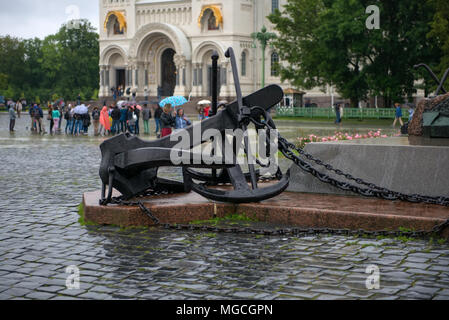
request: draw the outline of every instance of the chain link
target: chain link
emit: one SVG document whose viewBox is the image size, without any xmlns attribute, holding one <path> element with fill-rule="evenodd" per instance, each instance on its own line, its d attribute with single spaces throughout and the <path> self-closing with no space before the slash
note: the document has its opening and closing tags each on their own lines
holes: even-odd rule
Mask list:
<svg viewBox="0 0 449 320">
<path fill-rule="evenodd" d="M 409 195 L 389 190 L 363 180 L 359 178 L 354 178 L 352 175 L 343 173 L 342 171 L 334 168 L 330 164 L 325 164 L 320 160 L 307 153 L 302 149 L 297 147 L 279 135 L 279 144 L 282 152 L 286 158 L 294 162 L 299 168 L 317 178 L 323 182 L 331 185 L 341 190 L 355 193 L 367 197 L 376 197 L 382 199 L 393 201 L 399 200 L 414 203 L 423 203 L 449 207 L 449 198 L 443 197 L 433 197 L 418 195 Z M 333 178 L 319 171 L 295 154 L 292 150 L 296 151 L 300 155 L 333 172 L 348 179 L 356 182 L 361 185 L 367 186 L 368 188 L 362 188 L 351 184 L 347 182 L 343 182 Z M 415 233 L 428 235 L 441 234 L 449 225 L 449 219 L 445 222 L 436 226 L 430 231 L 420 231 Z"/>
</svg>

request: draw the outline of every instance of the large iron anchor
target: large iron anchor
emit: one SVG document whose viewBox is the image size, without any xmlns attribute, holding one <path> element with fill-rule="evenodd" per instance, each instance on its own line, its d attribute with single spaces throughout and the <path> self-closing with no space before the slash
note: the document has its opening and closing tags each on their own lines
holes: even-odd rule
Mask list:
<svg viewBox="0 0 449 320">
<path fill-rule="evenodd" d="M 203 138 L 205 132 L 214 128 L 225 139 L 227 132 L 239 129 L 246 132 L 251 122 L 258 124 L 265 122 L 269 124 L 269 128 L 276 128 L 269 115 L 271 109 L 283 99 L 283 90 L 277 85 L 269 86 L 243 98 L 240 87 L 236 62 L 232 47 L 225 53 L 231 60 L 236 87 L 237 101 L 225 106 L 224 110 L 214 112 L 210 118 L 159 140 L 148 142 L 127 134 L 123 134 L 105 141 L 101 146 L 102 158 L 100 169 L 100 175 L 102 182 L 102 197 L 101 204 L 106 205 L 112 201 L 113 188 L 120 192 L 124 198 L 130 199 L 151 190 L 167 190 L 177 193 L 193 191 L 209 199 L 222 202 L 241 203 L 259 202 L 276 196 L 285 191 L 289 184 L 290 173 L 283 175 L 279 168 L 276 175 L 279 182 L 264 188 L 259 188 L 258 182 L 259 174 L 253 163 L 248 163 L 249 172 L 245 173 L 237 160 L 237 142 L 234 138 L 234 150 L 231 162 L 225 160 L 223 151 L 213 149 L 216 161 L 212 163 L 206 163 L 202 158 L 201 154 L 195 154 L 194 149 L 199 146 L 212 143 L 210 139 Z M 158 178 L 158 172 L 160 167 L 183 167 L 183 183 Z M 233 190 L 225 190 L 208 187 L 215 184 L 232 184 Z M 248 135 L 244 135 L 244 150 L 247 157 L 251 151 Z M 188 137 L 188 148 L 177 149 L 179 141 Z M 174 153 L 180 158 L 190 160 L 182 163 L 175 164 L 172 157 Z M 211 175 L 194 171 L 194 169 L 212 169 Z M 199 184 L 194 181 L 205 182 L 207 184 Z M 217 174 L 220 169 L 221 173 Z"/>
</svg>

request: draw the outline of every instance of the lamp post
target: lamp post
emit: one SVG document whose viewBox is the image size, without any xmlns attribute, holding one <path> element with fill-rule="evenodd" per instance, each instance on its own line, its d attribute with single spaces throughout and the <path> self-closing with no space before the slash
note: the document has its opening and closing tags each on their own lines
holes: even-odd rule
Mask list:
<svg viewBox="0 0 449 320">
<path fill-rule="evenodd" d="M 256 32 L 251 35 L 254 40 L 258 40 L 261 46 L 262 50 L 262 88 L 265 87 L 265 54 L 266 48 L 269 42 L 277 37 L 274 33 L 267 32 L 267 28 L 263 25 L 261 32 Z"/>
</svg>

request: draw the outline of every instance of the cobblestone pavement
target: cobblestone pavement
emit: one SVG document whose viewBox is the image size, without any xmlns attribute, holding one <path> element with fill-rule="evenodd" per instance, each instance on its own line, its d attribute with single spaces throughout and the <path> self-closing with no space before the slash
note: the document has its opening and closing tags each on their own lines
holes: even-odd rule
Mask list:
<svg viewBox="0 0 449 320">
<path fill-rule="evenodd" d="M 62 137 L 30 137 L 23 133 L 12 137 L 5 133 L 6 123 L 4 116 L 0 116 L 0 184 L 1 188 L 0 209 L 0 299 L 260 299 L 264 300 L 281 299 L 449 299 L 449 246 L 427 241 L 372 240 L 343 237 L 330 237 L 288 238 L 214 234 L 141 229 L 123 230 L 111 227 L 81 226 L 78 222 L 77 208 L 84 192 L 99 189 L 98 168 L 100 160 L 99 141 L 92 138 L 69 139 Z M 376 265 L 380 272 L 380 290 L 367 290 L 366 281 L 370 275 L 365 272 L 369 265 Z M 80 269 L 80 290 L 68 290 L 66 267 L 74 265 Z"/>
</svg>

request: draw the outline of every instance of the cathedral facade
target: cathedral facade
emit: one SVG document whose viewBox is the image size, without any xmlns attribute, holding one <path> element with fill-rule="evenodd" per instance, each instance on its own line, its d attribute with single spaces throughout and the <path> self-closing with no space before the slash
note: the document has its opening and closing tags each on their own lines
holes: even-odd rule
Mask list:
<svg viewBox="0 0 449 320">
<path fill-rule="evenodd" d="M 266 17 L 274 10 L 281 7 L 286 0 L 149 0 L 100 0 L 100 97 L 111 97 L 113 88 L 122 87 L 130 90 L 140 96 L 157 96 L 158 90 L 163 96 L 178 95 L 197 97 L 211 96 L 211 56 L 215 50 L 219 55 L 219 73 L 220 97 L 235 97 L 234 82 L 230 62 L 224 55 L 228 47 L 233 47 L 238 61 L 239 73 L 243 94 L 248 94 L 260 88 L 262 84 L 262 61 L 265 60 L 265 84 L 280 84 L 285 88 L 290 86 L 281 83 L 276 66 L 280 60 L 274 49 L 268 46 L 263 60 L 261 45 L 250 36 L 254 32 L 259 32 L 264 25 L 272 32 L 272 26 Z"/>
</svg>

